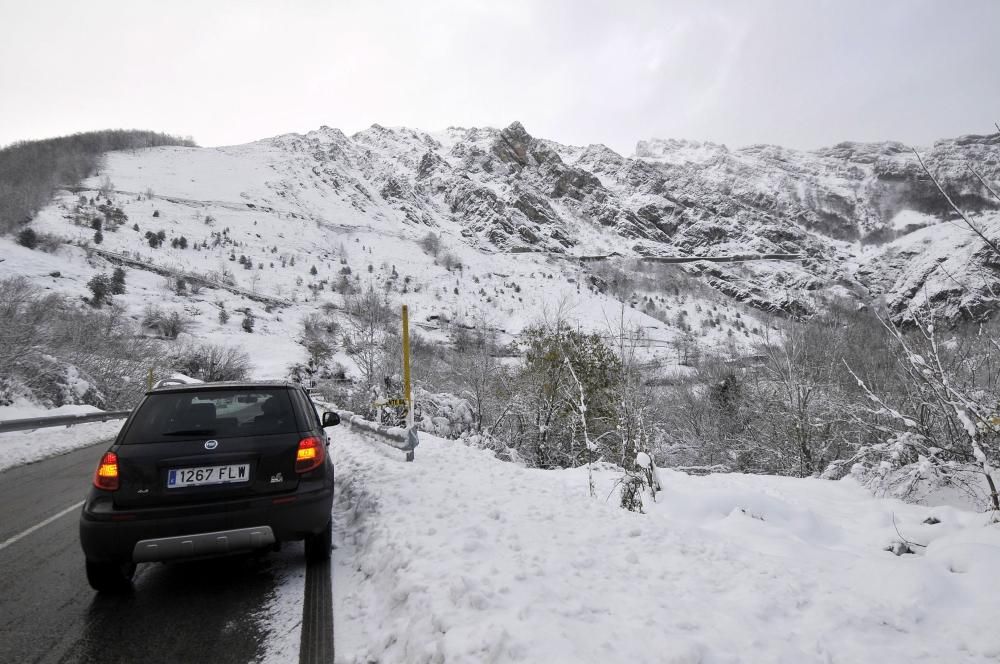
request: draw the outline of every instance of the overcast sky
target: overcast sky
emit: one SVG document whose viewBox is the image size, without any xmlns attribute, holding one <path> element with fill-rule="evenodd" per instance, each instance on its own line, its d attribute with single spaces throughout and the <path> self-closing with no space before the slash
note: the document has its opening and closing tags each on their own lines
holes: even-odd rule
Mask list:
<svg viewBox="0 0 1000 664">
<path fill-rule="evenodd" d="M 921 146 L 941 137 L 996 131 L 993 122 L 1000 119 L 1000 0 L 868 0 L 864 1 L 748 0 L 738 2 L 447 0 L 422 1 L 255 0 L 0 0 L 0 144 L 99 128 L 145 128 L 192 136 L 202 145 L 232 144 L 329 125 L 350 133 L 376 123 L 436 130 L 449 126 L 504 126 L 517 119 L 534 135 L 574 144 L 603 143 L 630 155 L 637 140 L 654 136 L 718 141 L 734 147 L 761 142 L 811 149 L 845 140 L 894 139 Z"/>
</svg>

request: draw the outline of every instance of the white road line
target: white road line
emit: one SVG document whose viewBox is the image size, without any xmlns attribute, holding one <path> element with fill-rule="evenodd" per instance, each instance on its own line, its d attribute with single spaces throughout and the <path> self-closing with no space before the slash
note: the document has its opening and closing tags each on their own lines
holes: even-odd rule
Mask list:
<svg viewBox="0 0 1000 664">
<path fill-rule="evenodd" d="M 2 550 L 26 537 L 32 533 L 42 528 L 74 510 L 78 509 L 83 505 L 85 501 L 81 501 L 70 506 L 56 514 L 46 519 L 16 535 L 0 543 L 0 550 Z"/>
</svg>

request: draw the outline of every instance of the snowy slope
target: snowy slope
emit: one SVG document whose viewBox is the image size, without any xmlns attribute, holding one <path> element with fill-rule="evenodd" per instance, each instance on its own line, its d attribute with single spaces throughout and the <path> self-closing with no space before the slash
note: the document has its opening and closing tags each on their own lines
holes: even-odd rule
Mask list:
<svg viewBox="0 0 1000 664">
<path fill-rule="evenodd" d="M 697 182 L 707 183 L 706 196 L 721 192 L 750 207 L 766 210 L 830 237 L 853 240 L 888 240 L 899 227 L 898 215 L 918 215 L 940 220 L 947 211 L 947 204 L 921 168 L 912 148 L 896 142 L 864 143 L 845 142 L 831 147 L 807 152 L 770 145 L 756 145 L 734 150 L 712 143 L 655 139 L 638 143 L 636 157 L 657 166 L 668 180 L 697 174 Z M 927 165 L 950 194 L 974 210 L 998 205 L 968 168 L 973 167 L 988 181 L 996 182 L 1000 174 L 1000 134 L 941 140 L 929 147 L 917 147 Z"/>
<path fill-rule="evenodd" d="M 60 236 L 71 242 L 53 254 L 27 250 L 1 237 L 0 276 L 25 275 L 39 286 L 81 298 L 87 295 L 86 282 L 96 274 L 111 273 L 114 255 L 128 259 L 127 293 L 114 300 L 138 321 L 149 304 L 180 313 L 192 321 L 182 338 L 237 344 L 251 352 L 258 377 L 283 377 L 290 365 L 306 360 L 298 341 L 301 319 L 325 304 L 343 305 L 341 282 L 346 279 L 355 288 L 386 289 L 394 302 L 408 304 L 418 333 L 443 342 L 456 327 L 485 324 L 501 332 L 501 341 L 509 341 L 526 326 L 561 308 L 572 325 L 609 334 L 620 321 L 643 328 L 650 338 L 649 353 L 668 363 L 677 359 L 669 344 L 683 333 L 676 323 L 681 310 L 705 347 L 730 351 L 751 346 L 758 324 L 753 310 L 707 288 L 694 293 L 667 292 L 653 284 L 626 295 L 606 288 L 594 279 L 594 266 L 542 252 L 508 254 L 469 230 L 466 218 L 450 211 L 447 193 L 418 225 L 412 221 L 417 209 L 400 198 L 420 176 L 420 162 L 427 146 L 450 151 L 449 158 L 457 165 L 496 139 L 497 131 L 450 130 L 436 135 L 373 128 L 350 139 L 326 127 L 303 136 L 289 135 L 241 146 L 214 149 L 172 148 L 110 153 L 104 171 L 76 191 L 63 193 L 32 222 L 36 231 Z M 90 222 L 104 204 L 120 209 L 127 219 L 121 226 L 104 227 L 102 244 L 95 246 Z M 210 287 L 178 294 L 165 274 L 194 275 L 210 283 L 230 282 L 233 290 Z M 614 248 L 613 237 L 595 227 L 592 241 L 578 249 L 586 253 Z M 433 229 L 442 236 L 442 252 L 436 256 L 421 248 L 418 241 Z M 239 310 L 250 309 L 258 321 L 253 335 L 241 331 Z M 160 232 L 165 236 L 161 246 L 151 248 L 145 234 Z M 392 173 L 403 167 L 416 169 L 409 182 Z M 98 194 L 105 179 L 111 182 L 110 201 Z M 221 308 L 232 314 L 227 324 L 218 319 Z M 271 307 L 251 294 L 278 303 Z M 623 262 L 614 269 L 632 270 Z"/>
<path fill-rule="evenodd" d="M 874 498 L 853 482 L 736 475 L 693 477 L 661 470 L 665 490 L 638 515 L 606 502 L 617 474 L 610 467 L 597 471 L 598 498 L 588 498 L 586 468 L 563 471 L 527 470 L 462 445 L 423 436 L 413 464 L 402 462 L 398 453 L 348 431 L 336 431 L 333 452 L 340 479 L 340 529 L 334 576 L 338 654 L 343 662 L 668 662 L 843 663 L 995 661 L 1000 652 L 1000 634 L 992 626 L 1000 606 L 992 574 L 1000 559 L 1000 530 L 983 515 L 947 508 L 929 508 Z M 908 540 L 929 546 L 919 554 L 898 557 L 883 549 L 901 538 L 896 527 Z M 935 526 L 922 523 L 930 515 L 942 521 Z"/>
<path fill-rule="evenodd" d="M 960 220 L 954 220 L 926 226 L 882 246 L 868 251 L 863 266 L 858 269 L 858 277 L 874 295 L 885 295 L 890 312 L 902 319 L 927 318 L 929 310 L 948 320 L 963 318 L 975 320 L 988 317 L 995 310 L 1000 289 L 1000 275 L 996 253 Z M 1000 213 L 985 213 L 971 217 L 972 222 L 990 238 L 1000 237 Z"/>
<path fill-rule="evenodd" d="M 84 298 L 90 277 L 113 270 L 113 262 L 93 251 L 91 221 L 105 205 L 120 209 L 128 221 L 104 231 L 100 249 L 129 259 L 128 293 L 115 299 L 137 321 L 150 303 L 192 320 L 183 338 L 236 343 L 252 353 L 258 377 L 279 377 L 306 358 L 298 339 L 301 319 L 325 304 L 342 305 L 342 283 L 386 290 L 394 302 L 408 304 L 419 334 L 444 342 L 457 327 L 487 324 L 509 341 L 526 326 L 558 309 L 581 328 L 609 334 L 620 319 L 647 332 L 649 359 L 670 363 L 679 359 L 672 345 L 693 333 L 702 347 L 727 354 L 749 350 L 762 325 L 759 311 L 809 315 L 831 297 L 885 298 L 901 318 L 926 289 L 940 314 L 978 318 L 991 312 L 997 266 L 956 226 L 941 221 L 943 208 L 910 154 L 895 144 L 846 144 L 810 153 L 759 145 L 732 151 L 724 146 L 680 141 L 647 141 L 628 159 L 601 145 L 573 147 L 534 137 L 516 122 L 506 128 L 450 128 L 436 133 L 375 125 L 350 137 L 330 127 L 222 148 L 169 147 L 109 153 L 103 171 L 74 192 L 64 192 L 32 222 L 33 229 L 71 241 L 54 254 L 28 251 L 1 237 L 0 276 L 25 275 L 41 287 Z M 989 207 L 964 164 L 973 160 L 988 179 L 996 177 L 1000 140 L 991 136 L 942 141 L 925 151 L 927 162 L 967 206 Z M 689 263 L 667 274 L 628 260 L 640 256 L 713 256 L 750 253 L 794 253 L 805 260 L 739 263 Z M 929 282 L 930 267 L 949 255 L 974 255 L 974 266 L 962 274 L 963 293 L 938 278 L 956 265 L 941 265 Z M 183 274 L 233 286 L 177 294 L 166 275 Z M 241 314 L 220 323 L 219 312 L 251 311 L 258 323 L 253 335 L 240 330 Z M 419 244 L 429 231 L 441 235 L 443 248 L 434 256 Z M 575 257 L 613 253 L 624 258 L 602 263 L 582 262 Z M 166 240 L 151 248 L 145 234 L 160 232 Z M 98 196 L 103 184 L 111 200 Z"/>
<path fill-rule="evenodd" d="M 624 157 L 602 145 L 568 146 L 533 136 L 516 122 L 505 128 L 450 128 L 436 133 L 375 125 L 350 137 L 331 127 L 266 139 L 245 145 L 209 149 L 170 147 L 111 154 L 105 172 L 118 191 L 140 194 L 150 188 L 175 215 L 207 214 L 218 220 L 219 229 L 249 218 L 285 230 L 286 250 L 333 251 L 328 234 L 353 230 L 408 242 L 431 230 L 443 233 L 453 244 L 491 254 L 537 250 L 563 256 L 617 253 L 628 255 L 721 255 L 755 253 L 795 253 L 809 257 L 800 263 L 774 263 L 742 276 L 721 265 L 713 282 L 725 293 L 759 307 L 811 312 L 810 292 L 836 282 L 862 294 L 853 269 L 858 261 L 856 242 L 879 244 L 945 219 L 950 210 L 909 149 L 897 143 L 848 143 L 809 152 L 762 145 L 733 150 L 717 144 L 670 140 L 640 141 L 635 157 Z M 919 151 L 944 186 L 966 208 L 973 211 L 1000 207 L 968 168 L 973 165 L 989 183 L 1000 179 L 1000 135 L 943 140 Z M 329 232 L 293 238 L 311 226 Z M 732 285 L 742 279 L 752 294 Z M 793 304 L 781 293 L 791 287 Z"/>
</svg>

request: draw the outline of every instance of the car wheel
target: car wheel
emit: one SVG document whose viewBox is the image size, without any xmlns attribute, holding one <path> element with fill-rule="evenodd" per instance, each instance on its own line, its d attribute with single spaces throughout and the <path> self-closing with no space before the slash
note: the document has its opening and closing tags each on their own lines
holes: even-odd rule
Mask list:
<svg viewBox="0 0 1000 664">
<path fill-rule="evenodd" d="M 309 535 L 305 538 L 305 553 L 307 561 L 311 562 L 328 560 L 331 556 L 332 542 L 332 518 L 320 533 Z"/>
<path fill-rule="evenodd" d="M 136 565 L 130 562 L 120 562 L 100 563 L 86 560 L 86 572 L 88 581 L 92 588 L 99 592 L 113 593 L 127 591 L 131 586 L 131 581 L 135 573 Z"/>
</svg>

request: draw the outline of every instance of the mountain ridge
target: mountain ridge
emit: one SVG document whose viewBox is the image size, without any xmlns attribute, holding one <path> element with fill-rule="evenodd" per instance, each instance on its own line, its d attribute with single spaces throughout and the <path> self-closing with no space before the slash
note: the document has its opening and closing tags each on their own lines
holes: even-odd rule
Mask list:
<svg viewBox="0 0 1000 664">
<path fill-rule="evenodd" d="M 376 124 L 350 135 L 326 125 L 302 134 L 288 133 L 240 145 L 213 148 L 157 148 L 136 156 L 133 191 L 148 187 L 196 200 L 240 203 L 256 209 L 271 208 L 336 227 L 365 227 L 402 235 L 432 231 L 455 237 L 479 252 L 540 252 L 569 257 L 604 253 L 635 257 L 796 254 L 802 262 L 733 265 L 692 263 L 684 269 L 726 294 L 761 309 L 802 316 L 817 310 L 814 295 L 830 290 L 865 303 L 884 297 L 895 319 L 906 320 L 927 304 L 952 320 L 984 317 L 992 313 L 992 289 L 1000 286 L 996 270 L 981 252 L 970 252 L 971 266 L 949 264 L 975 293 L 971 299 L 932 274 L 925 251 L 906 239 L 918 230 L 935 246 L 963 251 L 966 243 L 946 202 L 911 152 L 899 142 L 845 142 L 808 152 L 771 145 L 754 145 L 732 150 L 722 144 L 674 139 L 646 139 L 637 143 L 635 157 L 626 157 L 603 145 L 571 146 L 531 135 L 519 121 L 504 127 L 452 127 L 434 132 Z M 1000 182 L 1000 135 L 969 135 L 939 141 L 920 151 L 928 168 L 957 202 L 990 229 L 997 224 L 997 202 L 975 176 Z M 181 150 L 183 156 L 160 165 L 156 150 Z M 109 175 L 119 182 L 117 160 L 112 160 Z M 920 264 L 917 278 L 907 267 Z"/>
</svg>

